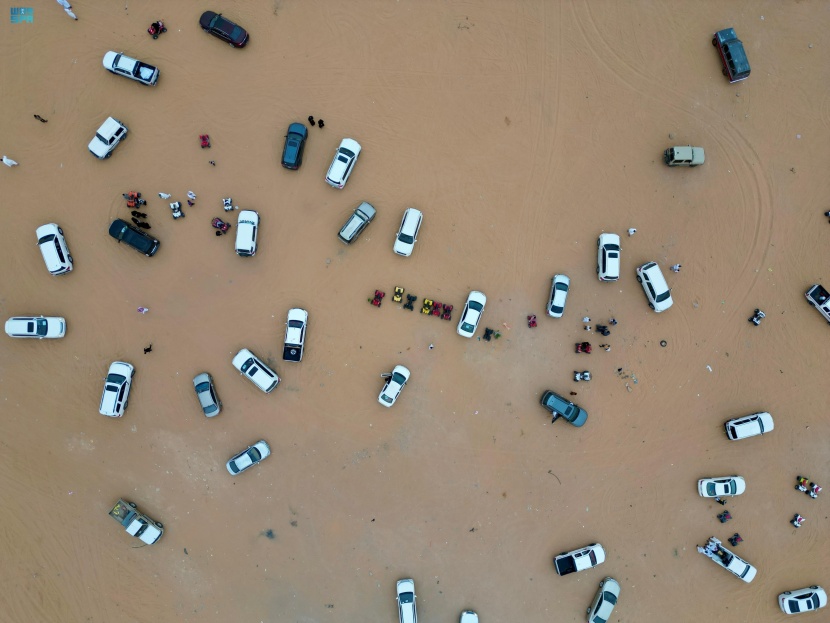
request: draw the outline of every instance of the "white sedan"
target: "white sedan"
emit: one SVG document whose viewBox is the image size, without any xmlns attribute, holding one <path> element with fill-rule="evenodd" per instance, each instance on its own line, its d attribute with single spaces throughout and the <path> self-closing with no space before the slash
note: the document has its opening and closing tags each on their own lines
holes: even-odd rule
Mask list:
<svg viewBox="0 0 830 623">
<path fill-rule="evenodd" d="M 64 318 L 60 317 L 50 317 L 38 316 L 36 317 L 13 317 L 8 319 L 5 324 L 5 331 L 10 337 L 21 338 L 61 338 L 65 336 L 66 322 Z"/>
<path fill-rule="evenodd" d="M 473 337 L 478 325 L 486 303 L 486 297 L 482 292 L 476 291 L 471 291 L 468 297 L 457 328 L 457 333 L 462 336 L 468 338 Z"/>
<path fill-rule="evenodd" d="M 567 298 L 569 292 L 570 280 L 568 276 L 560 274 L 556 274 L 552 279 L 551 290 L 547 308 L 547 313 L 550 317 L 559 318 L 563 316 Z"/>
<path fill-rule="evenodd" d="M 117 53 L 113 51 L 108 51 L 103 58 L 103 67 L 112 73 L 123 76 L 141 83 L 148 86 L 155 86 L 158 80 L 159 74 L 159 70 L 155 67 L 133 58 L 129 57 L 122 53 Z"/>
<path fill-rule="evenodd" d="M 405 210 L 400 227 L 393 246 L 394 253 L 408 258 L 413 252 L 417 237 L 422 221 L 423 215 L 419 210 L 410 207 Z"/>
<path fill-rule="evenodd" d="M 479 620 L 476 612 L 467 610 L 469 611 L 462 611 L 460 619 L 460 623 L 478 623 Z"/>
<path fill-rule="evenodd" d="M 386 407 L 390 407 L 394 405 L 402 390 L 410 377 L 410 373 L 409 369 L 401 365 L 396 365 L 391 374 L 387 379 L 385 384 L 379 396 L 378 400 L 380 404 Z"/>
<path fill-rule="evenodd" d="M 724 497 L 728 497 L 740 495 L 745 492 L 746 486 L 744 478 L 739 476 L 730 476 L 728 477 L 706 478 L 698 480 L 698 486 L 699 496 L 707 498 Z"/>
<path fill-rule="evenodd" d="M 823 588 L 819 586 L 810 586 L 812 587 L 791 591 L 787 591 L 779 595 L 778 600 L 782 611 L 787 614 L 793 614 L 815 610 L 825 607 L 828 602 L 827 594 Z"/>
<path fill-rule="evenodd" d="M 260 440 L 253 445 L 233 457 L 227 462 L 226 467 L 231 475 L 236 475 L 259 463 L 271 454 L 270 448 L 264 440 Z"/>
</svg>

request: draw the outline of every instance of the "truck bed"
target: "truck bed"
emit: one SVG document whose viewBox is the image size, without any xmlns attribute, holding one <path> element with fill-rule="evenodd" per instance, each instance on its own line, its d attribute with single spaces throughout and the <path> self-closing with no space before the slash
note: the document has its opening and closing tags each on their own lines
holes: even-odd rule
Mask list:
<svg viewBox="0 0 830 623">
<path fill-rule="evenodd" d="M 302 356 L 302 349 L 300 346 L 291 344 L 285 344 L 284 349 L 283 356 L 283 360 L 288 361 L 300 361 Z"/>
<path fill-rule="evenodd" d="M 128 502 L 120 498 L 118 501 L 109 513 L 109 515 L 122 524 L 127 516 L 134 510 L 135 506 Z"/>
</svg>

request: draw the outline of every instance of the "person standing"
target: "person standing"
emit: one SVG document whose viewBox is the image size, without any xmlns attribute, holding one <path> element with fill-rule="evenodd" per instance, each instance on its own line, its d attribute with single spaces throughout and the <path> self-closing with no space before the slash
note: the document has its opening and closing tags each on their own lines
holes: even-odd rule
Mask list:
<svg viewBox="0 0 830 623">
<path fill-rule="evenodd" d="M 673 272 L 678 273 L 679 273 L 681 268 L 681 264 L 677 263 L 679 264 L 672 265 L 670 268 Z"/>
</svg>

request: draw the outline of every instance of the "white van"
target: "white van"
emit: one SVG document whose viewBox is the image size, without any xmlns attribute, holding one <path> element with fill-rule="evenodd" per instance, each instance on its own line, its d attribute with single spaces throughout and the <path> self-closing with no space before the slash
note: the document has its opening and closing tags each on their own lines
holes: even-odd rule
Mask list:
<svg viewBox="0 0 830 623">
<path fill-rule="evenodd" d="M 72 257 L 69 252 L 68 247 L 61 228 L 56 223 L 48 223 L 36 229 L 36 235 L 39 247 L 47 268 L 51 274 L 56 275 L 64 274 L 72 271 L 74 266 Z"/>
<path fill-rule="evenodd" d="M 251 257 L 256 254 L 257 246 L 257 236 L 259 224 L 259 216 L 257 212 L 249 210 L 243 210 L 239 212 L 237 227 L 235 247 L 235 252 L 240 256 L 247 257 Z"/>
</svg>

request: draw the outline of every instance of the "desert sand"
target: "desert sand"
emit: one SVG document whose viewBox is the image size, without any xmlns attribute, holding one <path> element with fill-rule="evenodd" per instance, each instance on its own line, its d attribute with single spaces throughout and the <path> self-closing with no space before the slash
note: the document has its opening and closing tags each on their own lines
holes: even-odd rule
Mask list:
<svg viewBox="0 0 830 623">
<path fill-rule="evenodd" d="M 63 340 L 4 339 L 0 353 L 1 621 L 277 622 L 396 621 L 395 580 L 414 577 L 422 621 L 455 621 L 463 609 L 476 609 L 483 621 L 581 621 L 602 577 L 614 576 L 623 589 L 613 621 L 784 621 L 775 599 L 781 591 L 817 584 L 829 587 L 828 495 L 813 500 L 793 489 L 798 473 L 830 485 L 824 321 L 802 294 L 826 275 L 830 102 L 827 40 L 830 6 L 824 2 L 287 1 L 165 2 L 78 0 L 72 21 L 53 0 L 35 3 L 33 24 L 2 23 L 0 150 L 21 165 L 0 168 L 5 236 L 0 251 L 0 310 L 5 317 L 32 314 L 65 316 L 69 331 Z M 129 216 L 121 193 L 141 190 L 160 251 L 151 259 L 117 244 L 106 233 L 112 218 Z M 210 224 L 227 196 L 262 216 L 258 255 L 242 259 L 233 253 L 233 236 L 215 237 Z M 746 539 L 735 551 L 759 569 L 754 583 L 745 585 L 694 551 L 710 534 L 725 539 L 737 530 Z M 96 409 L 109 363 L 129 361 L 138 369 L 125 418 L 106 419 Z M 159 543 L 143 548 L 106 515 L 119 496 L 134 501 L 167 529 Z M 732 26 L 744 42 L 753 70 L 749 80 L 731 86 L 723 76 L 711 33 Z M 49 276 L 35 244 L 35 228 L 51 221 L 61 225 L 76 263 L 74 273 Z M 105 72 L 100 61 L 107 50 L 122 51 L 161 68 L 160 84 L 151 89 Z M 650 259 L 659 262 L 673 291 L 674 307 L 661 315 L 649 310 L 633 270 Z M 697 495 L 697 478 L 744 475 L 748 491 L 726 505 L 735 519 L 723 526 L 714 517 L 724 508 Z M 283 382 L 268 396 L 234 371 L 230 358 L 245 346 L 274 365 Z M 300 171 L 284 171 L 279 162 L 286 127 L 310 115 L 325 119 L 325 129 L 312 128 Z M 305 357 L 299 365 L 280 361 L 286 311 L 296 305 L 311 314 Z M 197 18 L 205 8 L 221 11 L 252 33 L 248 47 L 239 51 L 200 31 Z M 608 560 L 598 569 L 558 578 L 551 556 L 595 541 L 604 544 Z M 330 189 L 323 176 L 342 137 L 357 139 L 364 148 L 345 190 Z M 595 275 L 597 235 L 605 230 L 622 235 L 622 279 L 600 284 Z M 537 401 L 546 388 L 573 397 L 590 415 L 583 429 L 552 421 Z M 109 114 L 123 120 L 131 132 L 110 160 L 97 161 L 85 146 Z M 758 410 L 774 414 L 774 432 L 737 443 L 725 439 L 723 421 Z M 390 250 L 404 208 L 422 209 L 425 220 L 412 258 L 399 258 Z M 393 287 L 456 306 L 452 322 L 404 310 L 390 299 Z M 454 329 L 469 290 L 482 290 L 489 298 L 476 339 L 465 340 Z M 210 421 L 201 414 L 190 380 L 202 370 L 213 374 L 225 411 Z M 269 441 L 274 455 L 237 478 L 225 472 L 226 459 L 260 438 Z M 365 199 L 379 214 L 356 243 L 346 248 L 335 236 L 348 214 Z M 413 376 L 393 409 L 377 404 L 383 374 L 400 362 Z M 671 170 L 660 161 L 664 148 L 687 143 L 706 148 L 705 166 Z M 569 274 L 573 286 L 563 319 L 543 315 L 554 273 Z M 620 320 L 608 338 L 584 332 L 582 317 Z M 159 191 L 183 202 L 191 189 L 199 199 L 175 222 Z M 572 344 L 585 339 L 613 347 L 578 356 Z M 160 17 L 169 31 L 154 41 L 145 28 Z M 377 288 L 388 293 L 380 309 L 365 302 Z M 756 306 L 768 315 L 758 328 L 746 321 Z M 576 369 L 592 371 L 591 383 L 573 383 Z M 787 524 L 796 511 L 808 518 L 800 531 Z M 499 340 L 479 340 L 486 326 L 502 331 Z M 212 149 L 199 149 L 201 133 L 211 134 Z M 539 327 L 527 328 L 526 315 L 538 314 Z"/>
</svg>

